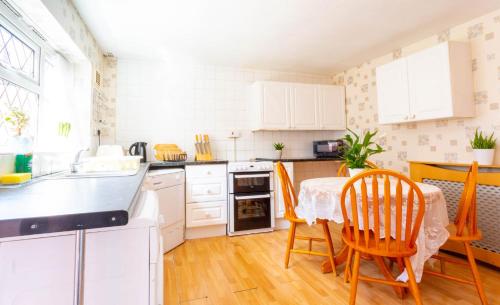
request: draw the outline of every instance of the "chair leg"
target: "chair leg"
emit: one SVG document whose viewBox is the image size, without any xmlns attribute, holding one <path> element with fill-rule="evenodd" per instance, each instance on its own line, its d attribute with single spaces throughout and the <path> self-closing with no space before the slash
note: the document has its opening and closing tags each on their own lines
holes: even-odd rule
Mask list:
<svg viewBox="0 0 500 305">
<path fill-rule="evenodd" d="M 411 293 L 412 293 L 415 300 L 416 305 L 421 305 L 423 304 L 421 298 L 417 282 L 416 281 L 415 275 L 413 270 L 411 264 L 409 257 L 404 257 L 403 259 L 408 275 L 408 283 Z"/>
<path fill-rule="evenodd" d="M 291 222 L 288 234 L 288 238 L 285 256 L 285 268 L 288 268 L 290 256 L 290 252 L 292 248 L 293 250 L 294 245 L 296 228 L 296 224 L 295 222 Z"/>
<path fill-rule="evenodd" d="M 322 225 L 327 245 L 328 255 L 329 253 L 329 259 L 332 266 L 332 271 L 335 277 L 337 276 L 336 266 L 335 264 L 334 249 L 333 244 L 328 225 L 328 221 L 327 223 L 326 221 L 322 223 Z"/>
<path fill-rule="evenodd" d="M 349 247 L 348 252 L 348 256 L 346 262 L 344 276 L 344 282 L 347 283 L 350 281 L 351 273 L 351 265 L 353 252 L 353 248 Z"/>
<path fill-rule="evenodd" d="M 480 277 L 472 250 L 470 245 L 469 242 L 464 242 L 465 252 L 466 250 L 467 257 L 471 270 L 475 284 L 477 290 L 480 298 L 483 305 L 487 305 L 488 304 L 485 292 L 484 291 Z"/>
<path fill-rule="evenodd" d="M 352 276 L 350 280 L 351 281 L 350 296 L 349 304 L 351 305 L 355 305 L 356 303 L 356 299 L 358 280 L 359 276 L 360 258 L 360 252 L 355 250 L 354 255 L 354 262 L 353 267 Z"/>
</svg>

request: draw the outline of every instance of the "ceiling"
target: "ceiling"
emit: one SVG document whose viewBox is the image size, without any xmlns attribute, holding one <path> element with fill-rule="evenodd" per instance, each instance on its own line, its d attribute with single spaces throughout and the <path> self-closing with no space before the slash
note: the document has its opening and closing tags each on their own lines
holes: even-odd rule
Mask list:
<svg viewBox="0 0 500 305">
<path fill-rule="evenodd" d="M 119 58 L 182 56 L 207 64 L 249 68 L 329 74 L 341 71 L 451 27 L 500 8 L 500 0 L 299 0 L 72 0 L 105 52 L 110 52 Z"/>
</svg>

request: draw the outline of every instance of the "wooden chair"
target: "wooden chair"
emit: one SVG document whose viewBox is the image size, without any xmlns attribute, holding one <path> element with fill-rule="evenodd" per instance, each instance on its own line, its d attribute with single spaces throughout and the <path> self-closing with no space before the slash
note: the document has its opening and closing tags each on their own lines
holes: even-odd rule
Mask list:
<svg viewBox="0 0 500 305">
<path fill-rule="evenodd" d="M 306 254 L 320 256 L 328 257 L 331 264 L 334 275 L 336 276 L 333 242 L 330 233 L 327 220 L 322 220 L 318 219 L 317 223 L 321 225 L 323 230 L 324 238 L 320 238 L 307 236 L 302 236 L 296 235 L 296 229 L 298 224 L 305 223 L 307 222 L 303 219 L 298 218 L 295 212 L 295 206 L 298 201 L 297 196 L 284 165 L 280 162 L 276 164 L 282 190 L 285 207 L 285 217 L 290 223 L 285 258 L 285 268 L 288 268 L 289 263 L 290 253 Z M 312 251 L 312 241 L 319 242 L 327 242 L 327 253 L 315 251 Z M 309 242 L 308 250 L 298 249 L 294 249 L 294 245 L 295 239 L 306 240 Z"/>
<path fill-rule="evenodd" d="M 339 168 L 337 172 L 337 176 L 340 177 L 347 177 L 347 173 L 348 173 L 346 164 L 344 161 Z M 378 169 L 377 165 L 374 163 L 368 160 L 366 160 L 365 163 L 366 167 L 370 168 L 371 169 Z"/>
<path fill-rule="evenodd" d="M 414 273 L 409 258 L 417 252 L 416 240 L 424 214 L 425 206 L 424 196 L 418 186 L 408 178 L 398 173 L 388 170 L 377 169 L 364 172 L 350 179 L 344 187 L 341 196 L 341 205 L 344 221 L 342 237 L 349 248 L 345 276 L 351 280 L 350 305 L 355 305 L 358 280 L 388 284 L 393 286 L 397 289 L 409 288 L 413 295 L 417 305 L 421 305 L 422 303 Z M 379 279 L 361 275 L 359 271 L 361 254 L 370 255 L 383 271 L 386 279 Z M 408 283 L 395 281 L 387 268 L 383 258 L 402 259 L 409 278 Z M 351 209 L 352 220 L 348 218 L 346 203 L 347 196 L 349 196 Z M 371 182 L 372 194 L 372 201 L 368 200 L 367 181 Z M 379 197 L 379 183 L 383 184 L 383 201 Z M 395 231 L 395 238 L 391 237 L 391 222 L 394 222 Z M 361 190 L 361 197 L 358 201 L 355 185 Z M 405 199 L 403 193 L 403 184 L 407 184 L 408 188 Z M 413 218 L 415 199 L 418 203 L 418 210 Z M 395 183 L 395 195 L 391 194 L 391 183 Z M 391 215 L 391 206 L 395 206 L 395 220 Z M 403 219 L 403 212 L 405 206 L 407 211 L 405 219 Z M 354 255 L 353 270 L 349 269 Z M 369 214 L 370 206 L 373 212 L 373 219 Z M 380 219 L 383 219 L 383 230 Z M 357 207 L 360 201 L 361 207 Z M 361 208 L 361 214 L 357 211 Z"/>
<path fill-rule="evenodd" d="M 466 284 L 474 285 L 476 288 L 483 305 L 488 304 L 471 247 L 470 242 L 479 240 L 483 237 L 477 226 L 477 212 L 476 189 L 478 170 L 478 163 L 474 161 L 467 174 L 464 184 L 464 189 L 458 204 L 458 208 L 454 223 L 450 224 L 447 228 L 450 234 L 449 239 L 454 241 L 463 243 L 468 261 L 468 263 L 448 257 L 437 254 L 432 257 L 440 260 L 441 272 L 436 272 L 428 270 L 424 270 L 425 273 Z M 471 270 L 473 281 L 449 275 L 445 273 L 445 262 L 448 262 L 468 266 Z"/>
</svg>

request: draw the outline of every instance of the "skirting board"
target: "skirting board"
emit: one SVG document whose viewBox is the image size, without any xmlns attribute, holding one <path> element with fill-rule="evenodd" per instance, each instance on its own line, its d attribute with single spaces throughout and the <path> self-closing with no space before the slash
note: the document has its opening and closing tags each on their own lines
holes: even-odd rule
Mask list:
<svg viewBox="0 0 500 305">
<path fill-rule="evenodd" d="M 187 239 L 197 239 L 211 237 L 221 236 L 225 236 L 226 234 L 226 230 L 227 226 L 224 224 L 220 225 L 216 225 L 200 227 L 186 228 L 185 237 Z"/>
<path fill-rule="evenodd" d="M 277 230 L 287 229 L 291 226 L 290 225 L 289 221 L 283 218 L 276 218 L 275 221 L 275 225 L 274 229 Z"/>
</svg>

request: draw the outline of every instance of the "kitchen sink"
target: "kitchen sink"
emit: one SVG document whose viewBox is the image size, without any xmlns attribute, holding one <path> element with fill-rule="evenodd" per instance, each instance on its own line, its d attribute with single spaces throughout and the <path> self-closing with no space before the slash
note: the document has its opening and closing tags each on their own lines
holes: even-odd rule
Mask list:
<svg viewBox="0 0 500 305">
<path fill-rule="evenodd" d="M 74 173 L 67 171 L 48 176 L 44 179 L 67 179 L 90 178 L 113 177 L 134 176 L 139 170 L 125 170 L 123 171 L 114 171 L 92 172 L 78 172 Z"/>
</svg>

